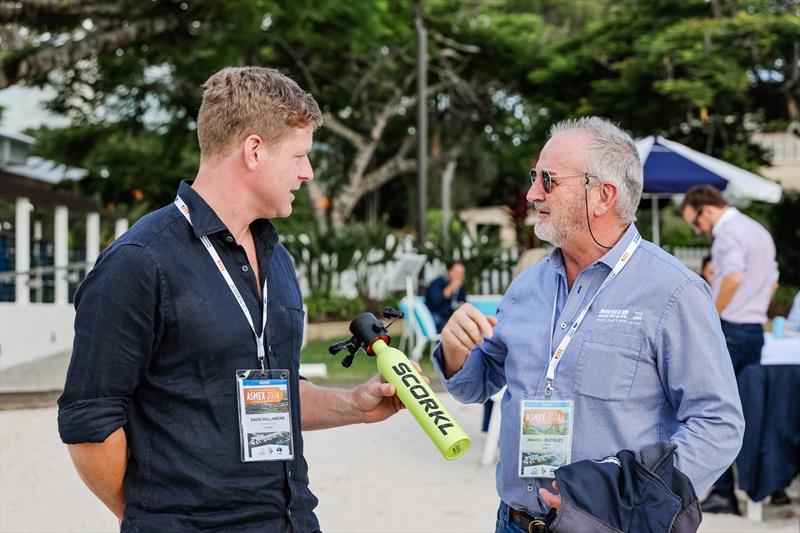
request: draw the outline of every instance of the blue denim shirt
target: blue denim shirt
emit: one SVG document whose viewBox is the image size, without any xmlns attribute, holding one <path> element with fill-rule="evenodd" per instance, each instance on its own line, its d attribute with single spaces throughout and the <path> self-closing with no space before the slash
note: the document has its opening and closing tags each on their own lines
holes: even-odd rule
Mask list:
<svg viewBox="0 0 800 533">
<path fill-rule="evenodd" d="M 76 294 L 75 343 L 64 392 L 59 401 L 59 430 L 64 443 L 102 442 L 109 434 L 123 426 L 131 453 L 125 478 L 127 500 L 122 531 L 174 531 L 221 528 L 227 531 L 284 531 L 290 521 L 296 531 L 316 531 L 319 525 L 313 511 L 317 501 L 309 490 L 300 423 L 298 375 L 303 323 L 302 299 L 289 253 L 277 242 L 277 232 L 268 220 L 257 220 L 250 226 L 259 260 L 259 282 L 250 267 L 244 251 L 210 207 L 184 181 L 178 191 L 190 210 L 193 228 L 173 204 L 144 217 L 102 253 Z M 267 280 L 269 298 L 266 337 L 268 366 L 291 370 L 292 420 L 295 455 L 294 461 L 241 463 L 235 376 L 236 369 L 258 368 L 257 349 L 252 331 L 232 293 L 201 242 L 200 235 L 208 235 L 240 291 L 260 334 L 262 308 L 257 284 Z"/>
<path fill-rule="evenodd" d="M 575 407 L 572 461 L 604 458 L 624 449 L 637 450 L 648 444 L 669 440 L 677 444 L 676 466 L 689 476 L 698 494 L 704 492 L 734 460 L 741 446 L 744 425 L 740 401 L 731 362 L 707 285 L 672 256 L 644 239 L 620 275 L 598 295 L 558 366 L 552 399 L 572 399 Z M 540 515 L 548 511 L 537 496 L 539 486 L 550 489 L 550 479 L 518 478 L 520 400 L 543 399 L 548 359 L 580 311 L 594 295 L 637 231 L 632 224 L 617 244 L 601 258 L 581 272 L 568 293 L 563 255 L 558 248 L 545 260 L 525 270 L 513 282 L 499 306 L 494 336 L 470 353 L 463 368 L 448 380 L 442 374 L 441 345 L 434 354 L 435 366 L 448 390 L 461 402 L 483 402 L 507 384 L 507 392 L 503 398 L 499 462 L 496 475 L 497 489 L 502 500 L 515 508 Z M 556 303 L 555 328 L 551 322 L 554 299 Z"/>
</svg>

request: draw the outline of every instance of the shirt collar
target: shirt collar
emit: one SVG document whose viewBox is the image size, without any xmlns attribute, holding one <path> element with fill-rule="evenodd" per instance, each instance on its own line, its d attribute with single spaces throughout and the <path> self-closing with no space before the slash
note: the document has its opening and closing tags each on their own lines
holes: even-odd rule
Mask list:
<svg viewBox="0 0 800 533">
<path fill-rule="evenodd" d="M 613 269 L 630 243 L 638 232 L 635 224 L 631 223 L 622 236 L 612 248 L 597 261 L 606 264 L 609 268 Z"/>
<path fill-rule="evenodd" d="M 190 185 L 188 181 L 184 180 L 179 185 L 178 194 L 186 204 L 189 209 L 194 233 L 198 238 L 229 230 L 213 210 L 205 201 Z M 269 247 L 274 246 L 278 239 L 277 231 L 268 219 L 257 219 L 249 225 L 254 239 Z"/>
<path fill-rule="evenodd" d="M 556 247 L 549 253 L 545 260 L 547 261 L 552 268 L 560 272 L 564 270 L 564 260 L 562 252 L 560 248 Z"/>
<path fill-rule="evenodd" d="M 634 224 L 630 224 L 616 244 L 605 254 L 593 264 L 603 263 L 612 269 L 616 264 L 638 231 Z M 565 276 L 565 271 L 563 254 L 560 248 L 555 248 L 548 256 L 546 260 L 550 265 L 554 269 Z"/>
<path fill-rule="evenodd" d="M 712 228 L 712 236 L 716 236 L 721 227 L 729 220 L 739 213 L 738 209 L 734 207 L 727 207 L 720 217 L 717 221 Z"/>
</svg>

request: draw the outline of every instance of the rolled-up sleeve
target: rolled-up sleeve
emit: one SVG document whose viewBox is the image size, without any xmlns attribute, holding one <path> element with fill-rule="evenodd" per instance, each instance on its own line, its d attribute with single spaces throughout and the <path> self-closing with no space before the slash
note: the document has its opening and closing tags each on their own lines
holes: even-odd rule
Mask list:
<svg viewBox="0 0 800 533">
<path fill-rule="evenodd" d="M 109 434 L 127 423 L 128 404 L 148 365 L 158 333 L 158 323 L 163 314 L 159 306 L 160 283 L 157 266 L 147 250 L 137 245 L 127 244 L 112 247 L 103 254 L 80 286 L 75 299 L 76 314 L 74 344 L 63 395 L 59 399 L 58 427 L 63 443 L 103 442 Z"/>
<path fill-rule="evenodd" d="M 715 237 L 711 252 L 715 272 L 715 276 L 719 277 L 720 283 L 723 278 L 729 275 L 736 274 L 743 275 L 746 271 L 746 267 L 745 250 L 748 248 L 741 242 L 739 242 L 738 236 L 730 232 L 722 232 Z"/>
<path fill-rule="evenodd" d="M 738 390 L 729 354 L 721 330 L 719 320 L 706 286 L 699 278 L 687 280 L 671 297 L 662 315 L 658 333 L 655 338 L 659 369 L 664 389 L 681 425 L 670 439 L 679 446 L 676 453 L 676 466 L 690 478 L 697 493 L 702 494 L 735 459 L 741 447 L 744 429 L 744 422 Z"/>
</svg>

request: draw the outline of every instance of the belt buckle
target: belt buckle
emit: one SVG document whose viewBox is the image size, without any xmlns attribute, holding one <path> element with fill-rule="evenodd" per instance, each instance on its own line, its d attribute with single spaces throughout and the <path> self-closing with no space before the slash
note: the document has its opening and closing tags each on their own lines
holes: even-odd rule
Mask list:
<svg viewBox="0 0 800 533">
<path fill-rule="evenodd" d="M 532 518 L 528 525 L 528 533 L 544 533 L 547 531 L 545 522 L 537 518 Z"/>
</svg>

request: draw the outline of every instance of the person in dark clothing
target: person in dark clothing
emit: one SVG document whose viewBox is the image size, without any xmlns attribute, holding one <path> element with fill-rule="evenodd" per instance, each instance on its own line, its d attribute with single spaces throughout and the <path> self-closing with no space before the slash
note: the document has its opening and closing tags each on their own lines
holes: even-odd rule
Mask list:
<svg viewBox="0 0 800 533">
<path fill-rule="evenodd" d="M 433 280 L 426 289 L 425 298 L 426 304 L 431 312 L 438 332 L 440 332 L 459 304 L 466 301 L 466 293 L 463 287 L 466 273 L 464 265 L 456 261 L 447 262 L 447 273 Z"/>
<path fill-rule="evenodd" d="M 272 68 L 225 68 L 206 81 L 197 124 L 201 161 L 194 183 L 181 182 L 175 202 L 145 216 L 101 254 L 76 295 L 75 341 L 64 392 L 59 401 L 58 428 L 81 478 L 92 492 L 119 518 L 122 532 L 228 531 L 315 532 L 320 528 L 313 510 L 318 501 L 308 488 L 307 464 L 303 456 L 303 432 L 355 423 L 376 422 L 393 415 L 401 407 L 393 386 L 376 376 L 354 390 L 317 387 L 299 376 L 299 358 L 303 332 L 302 297 L 291 259 L 269 219 L 290 216 L 295 191 L 314 177 L 309 158 L 313 133 L 323 120 L 318 104 L 293 81 Z"/>
</svg>

